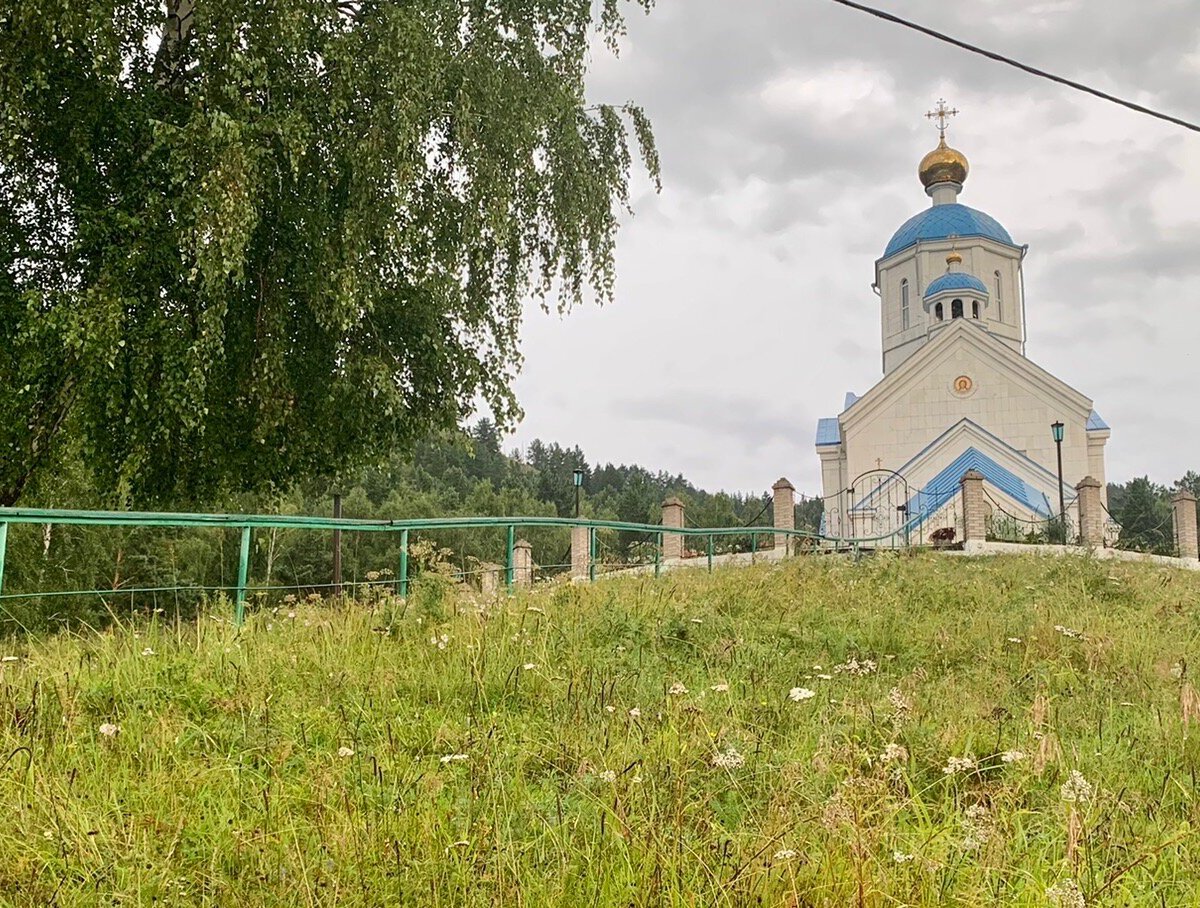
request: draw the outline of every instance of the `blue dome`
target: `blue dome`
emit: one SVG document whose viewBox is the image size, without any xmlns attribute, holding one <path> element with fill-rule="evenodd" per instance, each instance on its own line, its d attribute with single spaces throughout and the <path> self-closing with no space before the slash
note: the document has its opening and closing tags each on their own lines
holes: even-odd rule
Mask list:
<svg viewBox="0 0 1200 908">
<path fill-rule="evenodd" d="M 988 292 L 986 285 L 973 275 L 961 272 L 947 272 L 930 283 L 923 296 L 927 299 L 938 293 L 946 291 L 955 291 L 972 290 L 986 296 Z"/>
<path fill-rule="evenodd" d="M 952 237 L 984 237 L 1010 245 L 1015 245 L 1010 235 L 995 219 L 980 211 L 958 203 L 931 206 L 912 217 L 899 228 L 889 242 L 883 255 L 886 258 L 922 240 L 937 240 Z"/>
</svg>

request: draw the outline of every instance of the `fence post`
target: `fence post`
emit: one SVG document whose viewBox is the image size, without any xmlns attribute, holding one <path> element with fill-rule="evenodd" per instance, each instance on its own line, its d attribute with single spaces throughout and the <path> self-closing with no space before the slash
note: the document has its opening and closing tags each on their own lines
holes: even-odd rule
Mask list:
<svg viewBox="0 0 1200 908">
<path fill-rule="evenodd" d="M 588 528 L 588 576 L 590 581 L 595 581 L 596 577 L 598 554 L 598 529 L 593 526 Z"/>
<path fill-rule="evenodd" d="M 8 522 L 0 522 L 0 594 L 3 590 L 3 585 L 6 551 L 8 527 Z"/>
<path fill-rule="evenodd" d="M 1173 494 L 1171 500 L 1173 509 L 1175 542 L 1179 557 L 1194 560 L 1200 557 L 1200 545 L 1198 545 L 1196 496 L 1188 490 L 1180 490 Z"/>
<path fill-rule="evenodd" d="M 1102 547 L 1104 539 L 1104 521 L 1100 495 L 1101 483 L 1089 474 L 1076 485 L 1079 528 L 1079 541 L 1082 546 L 1096 548 Z"/>
<path fill-rule="evenodd" d="M 773 496 L 773 526 L 777 529 L 790 531 L 795 529 L 795 487 L 785 478 L 781 478 L 772 486 Z M 776 533 L 773 546 L 777 549 L 783 548 L 786 554 L 790 554 L 791 544 L 791 536 L 785 533 Z"/>
<path fill-rule="evenodd" d="M 507 530 L 506 582 L 506 590 L 511 593 L 514 585 L 514 567 L 515 545 L 515 526 L 510 525 Z"/>
<path fill-rule="evenodd" d="M 708 570 L 711 574 L 713 567 L 714 539 L 713 534 L 708 534 L 707 557 L 707 564 Z"/>
<path fill-rule="evenodd" d="M 401 532 L 400 543 L 401 548 L 399 559 L 398 590 L 400 597 L 406 597 L 408 593 L 408 573 L 409 541 L 409 530 L 404 528 Z"/>
<path fill-rule="evenodd" d="M 514 571 L 514 583 L 519 586 L 531 586 L 533 579 L 533 569 L 532 544 L 523 539 L 515 542 L 513 563 Z"/>
<path fill-rule="evenodd" d="M 662 534 L 658 533 L 655 541 L 654 558 L 654 576 L 659 578 L 661 571 L 661 556 Z"/>
<path fill-rule="evenodd" d="M 249 565 L 251 530 L 250 526 L 242 526 L 241 533 L 238 575 L 235 609 L 235 624 L 240 627 L 244 621 L 244 612 L 247 589 Z"/>
<path fill-rule="evenodd" d="M 342 593 L 342 562 L 341 529 L 334 529 L 333 534 L 333 584 L 332 591 L 335 597 L 340 597 Z M 333 516 L 335 520 L 342 518 L 342 496 L 336 492 L 333 496 Z"/>
<path fill-rule="evenodd" d="M 985 477 L 976 470 L 970 470 L 960 479 L 963 514 L 963 532 L 964 542 L 984 541 L 986 537 L 986 510 L 984 504 L 984 493 L 983 484 Z"/>
<path fill-rule="evenodd" d="M 684 527 L 685 508 L 684 503 L 677 497 L 670 497 L 662 502 L 662 526 L 679 529 Z M 683 535 L 678 533 L 663 533 L 663 558 L 667 560 L 683 558 Z"/>
<path fill-rule="evenodd" d="M 570 568 L 570 576 L 574 579 L 588 578 L 591 559 L 590 545 L 591 537 L 590 527 L 577 525 L 571 527 Z"/>
</svg>

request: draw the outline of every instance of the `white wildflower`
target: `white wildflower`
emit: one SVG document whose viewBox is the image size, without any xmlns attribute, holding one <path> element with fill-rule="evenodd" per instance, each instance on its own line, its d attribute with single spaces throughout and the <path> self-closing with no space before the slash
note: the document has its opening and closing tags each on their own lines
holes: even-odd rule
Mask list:
<svg viewBox="0 0 1200 908">
<path fill-rule="evenodd" d="M 964 837 L 961 844 L 964 849 L 969 850 L 979 849 L 991 839 L 994 829 L 994 821 L 984 806 L 978 804 L 969 806 L 965 810 L 961 822 L 964 832 Z"/>
<path fill-rule="evenodd" d="M 639 707 L 636 706 L 628 710 L 629 717 L 633 719 L 637 719 L 641 717 L 642 713 Z"/>
<path fill-rule="evenodd" d="M 690 618 L 690 622 L 695 624 L 699 624 L 703 623 L 703 619 L 696 617 Z"/>
<path fill-rule="evenodd" d="M 1024 752 L 1017 750 L 1004 751 L 1000 756 L 1002 762 L 1008 764 L 1023 761 L 1026 756 Z"/>
<path fill-rule="evenodd" d="M 1072 639 L 1081 639 L 1085 636 L 1082 631 L 1061 625 L 1055 625 L 1053 629 L 1063 636 Z"/>
<path fill-rule="evenodd" d="M 616 707 L 610 704 L 604 706 L 604 708 L 607 713 L 615 713 Z"/>
<path fill-rule="evenodd" d="M 369 571 L 365 573 L 365 578 L 367 582 L 373 582 L 378 581 L 380 577 L 380 573 L 377 571 Z"/>
<path fill-rule="evenodd" d="M 7 663 L 18 662 L 20 657 L 13 655 L 6 655 L 0 658 L 0 662 Z"/>
<path fill-rule="evenodd" d="M 347 746 L 340 746 L 336 754 L 340 757 L 345 758 L 352 757 L 355 753 L 353 749 Z"/>
<path fill-rule="evenodd" d="M 808 700 L 816 696 L 813 690 L 801 687 L 794 687 L 789 692 L 788 699 L 794 702 L 799 702 Z"/>
<path fill-rule="evenodd" d="M 468 754 L 458 753 L 454 753 L 452 754 L 447 754 L 441 757 L 439 761 L 443 764 L 447 764 L 469 760 Z"/>
<path fill-rule="evenodd" d="M 289 611 L 287 615 L 288 619 L 294 620 L 296 617 L 296 612 L 294 611 Z"/>
<path fill-rule="evenodd" d="M 605 783 L 611 784 L 616 781 L 616 773 L 612 770 L 605 770 L 599 774 L 600 780 Z"/>
<path fill-rule="evenodd" d="M 527 612 L 538 614 L 543 614 L 545 609 L 535 606 L 528 606 L 526 609 Z"/>
<path fill-rule="evenodd" d="M 914 855 L 910 853 L 906 853 L 898 850 L 893 851 L 893 861 L 897 864 L 901 864 L 911 862 L 914 860 Z"/>
<path fill-rule="evenodd" d="M 963 757 L 957 757 L 953 756 L 949 757 L 945 766 L 942 771 L 946 775 L 952 775 L 971 772 L 975 769 L 976 765 L 975 759 L 972 756 L 968 755 Z"/>
<path fill-rule="evenodd" d="M 834 673 L 845 673 L 857 676 L 863 676 L 876 672 L 878 667 L 875 661 L 868 659 L 860 660 L 851 656 L 845 663 L 834 667 Z"/>
<path fill-rule="evenodd" d="M 797 856 L 797 852 L 792 849 L 781 849 L 774 854 L 774 860 L 779 861 L 785 861 L 793 859 Z"/>
<path fill-rule="evenodd" d="M 908 762 L 909 754 L 907 750 L 903 745 L 892 742 L 887 745 L 879 758 L 881 762 L 885 763 L 898 762 Z"/>
<path fill-rule="evenodd" d="M 430 639 L 430 644 L 441 650 L 446 649 L 449 641 L 449 636 L 443 632 L 442 634 L 433 636 Z"/>
<path fill-rule="evenodd" d="M 1016 637 L 1008 637 L 1007 642 L 1014 644 L 1020 644 L 1023 642 L 1022 638 Z"/>
<path fill-rule="evenodd" d="M 151 647 L 147 646 L 140 652 L 143 657 L 156 655 L 155 651 Z"/>
<path fill-rule="evenodd" d="M 821 680 L 829 681 L 833 679 L 833 676 L 829 674 L 818 674 L 816 677 Z"/>
<path fill-rule="evenodd" d="M 888 700 L 893 710 L 892 721 L 899 722 L 907 718 L 912 709 L 912 703 L 900 688 L 895 687 L 890 690 Z"/>
<path fill-rule="evenodd" d="M 99 726 L 98 730 L 101 735 L 108 737 L 114 737 L 119 733 L 120 729 L 118 725 L 110 723 L 104 723 Z"/>
<path fill-rule="evenodd" d="M 667 692 L 670 695 L 674 695 L 676 696 L 688 693 L 686 686 L 681 682 L 676 681 L 671 685 Z"/>
<path fill-rule="evenodd" d="M 727 748 L 724 752 L 719 752 L 714 755 L 712 759 L 712 765 L 719 768 L 728 769 L 734 769 L 742 767 L 745 762 L 745 757 L 732 746 Z"/>
<path fill-rule="evenodd" d="M 1048 900 L 1054 908 L 1086 908 L 1086 902 L 1083 894 L 1074 880 L 1067 878 L 1046 890 L 1046 895 Z"/>
<path fill-rule="evenodd" d="M 526 671 L 531 671 L 536 669 L 536 664 L 531 662 L 523 664 L 522 669 Z"/>
<path fill-rule="evenodd" d="M 1185 665 L 1180 661 L 1175 662 L 1170 669 L 1171 678 L 1178 679 L 1182 678 L 1185 671 Z"/>
<path fill-rule="evenodd" d="M 1094 788 L 1079 771 L 1072 769 L 1067 780 L 1060 788 L 1060 795 L 1063 801 L 1082 804 L 1088 803 L 1094 797 Z"/>
<path fill-rule="evenodd" d="M 715 692 L 728 692 L 730 688 L 728 683 L 722 682 L 716 684 L 711 687 L 711 690 Z"/>
</svg>

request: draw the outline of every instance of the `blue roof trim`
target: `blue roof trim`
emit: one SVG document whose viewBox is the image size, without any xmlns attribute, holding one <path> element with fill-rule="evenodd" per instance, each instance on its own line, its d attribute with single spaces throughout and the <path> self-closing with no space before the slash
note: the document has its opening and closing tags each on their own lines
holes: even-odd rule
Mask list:
<svg viewBox="0 0 1200 908">
<path fill-rule="evenodd" d="M 1086 430 L 1091 431 L 1110 430 L 1110 427 L 1098 413 L 1094 408 L 1090 413 L 1086 425 Z"/>
<path fill-rule="evenodd" d="M 844 402 L 843 413 L 847 410 L 861 398 L 852 391 L 847 391 L 845 397 Z"/>
<path fill-rule="evenodd" d="M 984 237 L 1012 246 L 1016 245 L 1009 234 L 999 222 L 985 213 L 957 203 L 932 206 L 909 219 L 898 229 L 889 242 L 882 257 L 886 258 L 920 241 L 944 239 L 951 237 Z"/>
<path fill-rule="evenodd" d="M 835 416 L 831 418 L 822 418 L 818 420 L 815 442 L 816 446 L 841 444 L 840 422 Z"/>
<path fill-rule="evenodd" d="M 924 294 L 924 298 L 927 299 L 938 293 L 950 291 L 972 290 L 987 296 L 988 290 L 985 284 L 979 279 L 973 275 L 961 272 L 949 272 L 942 275 L 930 283 Z"/>
</svg>

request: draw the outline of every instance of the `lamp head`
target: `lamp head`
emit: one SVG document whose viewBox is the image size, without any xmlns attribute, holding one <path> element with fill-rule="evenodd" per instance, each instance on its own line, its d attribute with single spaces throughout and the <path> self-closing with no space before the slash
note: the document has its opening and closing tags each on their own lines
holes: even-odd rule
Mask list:
<svg viewBox="0 0 1200 908">
<path fill-rule="evenodd" d="M 1064 424 L 1060 421 L 1055 421 L 1051 426 L 1055 443 L 1062 443 L 1064 436 Z"/>
</svg>

